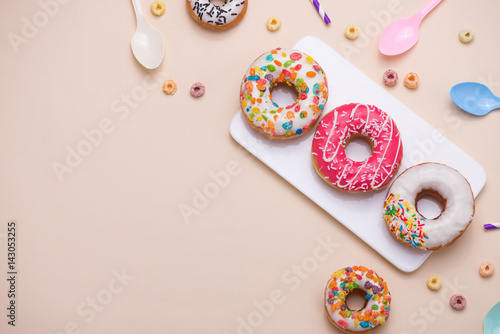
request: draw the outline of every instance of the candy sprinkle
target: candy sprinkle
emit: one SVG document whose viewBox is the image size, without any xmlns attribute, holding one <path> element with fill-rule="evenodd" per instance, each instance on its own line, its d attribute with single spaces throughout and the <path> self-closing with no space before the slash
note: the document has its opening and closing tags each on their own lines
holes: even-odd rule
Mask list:
<svg viewBox="0 0 500 334">
<path fill-rule="evenodd" d="M 428 233 L 424 230 L 425 224 L 423 218 L 417 214 L 417 209 L 407 201 L 400 199 L 398 195 L 391 193 L 386 200 L 384 208 L 384 218 L 388 224 L 391 231 L 400 240 L 416 248 L 424 248 L 425 239 L 428 239 Z M 406 222 L 403 224 L 398 223 L 400 220 Z"/>
</svg>

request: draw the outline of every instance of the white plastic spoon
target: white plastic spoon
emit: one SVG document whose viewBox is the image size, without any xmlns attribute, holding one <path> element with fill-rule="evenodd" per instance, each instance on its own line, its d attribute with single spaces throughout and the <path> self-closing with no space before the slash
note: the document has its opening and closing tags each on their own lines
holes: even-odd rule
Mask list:
<svg viewBox="0 0 500 334">
<path fill-rule="evenodd" d="M 132 38 L 131 43 L 132 52 L 139 63 L 147 69 L 156 69 L 161 63 L 164 56 L 164 43 L 163 38 L 160 32 L 151 27 L 145 19 L 140 0 L 132 0 L 132 1 L 136 15 L 137 23 L 137 28 Z"/>
</svg>

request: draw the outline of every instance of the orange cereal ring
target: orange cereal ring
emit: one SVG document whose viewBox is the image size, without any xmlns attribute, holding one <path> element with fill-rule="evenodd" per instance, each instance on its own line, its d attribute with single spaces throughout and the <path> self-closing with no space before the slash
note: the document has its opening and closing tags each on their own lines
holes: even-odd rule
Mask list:
<svg viewBox="0 0 500 334">
<path fill-rule="evenodd" d="M 420 80 L 418 75 L 415 73 L 411 72 L 407 74 L 404 79 L 404 86 L 410 89 L 414 89 L 418 87 L 419 85 Z"/>
<path fill-rule="evenodd" d="M 163 90 L 166 94 L 171 95 L 175 94 L 176 90 L 177 92 L 177 87 L 176 83 L 172 80 L 166 80 L 163 85 Z"/>
<path fill-rule="evenodd" d="M 486 261 L 482 263 L 481 263 L 479 271 L 481 276 L 484 277 L 489 277 L 493 275 L 494 271 L 494 265 L 490 261 Z"/>
</svg>

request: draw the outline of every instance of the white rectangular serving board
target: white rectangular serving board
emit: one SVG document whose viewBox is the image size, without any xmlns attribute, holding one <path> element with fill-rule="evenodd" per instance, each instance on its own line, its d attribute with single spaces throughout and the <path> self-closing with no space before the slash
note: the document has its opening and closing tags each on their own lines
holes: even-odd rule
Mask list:
<svg viewBox="0 0 500 334">
<path fill-rule="evenodd" d="M 346 193 L 331 187 L 318 176 L 311 162 L 311 147 L 314 130 L 301 137 L 290 140 L 271 140 L 258 133 L 248 125 L 241 111 L 238 111 L 230 125 L 230 133 L 235 140 L 359 237 L 399 269 L 406 272 L 413 272 L 422 265 L 431 252 L 414 249 L 401 244 L 394 239 L 389 232 L 382 217 L 383 205 L 387 190 L 383 189 L 375 192 L 363 194 Z M 437 162 L 446 164 L 458 170 L 469 180 L 475 197 L 480 192 L 486 181 L 486 173 L 478 163 L 389 93 L 319 39 L 310 36 L 301 38 L 293 48 L 312 56 L 322 67 L 326 74 L 329 84 L 329 99 L 324 111 L 329 111 L 340 105 L 353 102 L 376 105 L 393 117 L 401 133 L 404 148 L 403 161 L 398 173 L 413 165 L 424 162 Z"/>
</svg>

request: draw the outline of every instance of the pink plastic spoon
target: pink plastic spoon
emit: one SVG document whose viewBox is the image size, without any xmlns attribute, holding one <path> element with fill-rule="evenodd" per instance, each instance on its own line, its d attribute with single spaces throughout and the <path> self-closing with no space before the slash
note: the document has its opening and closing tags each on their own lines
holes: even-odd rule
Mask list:
<svg viewBox="0 0 500 334">
<path fill-rule="evenodd" d="M 405 52 L 414 46 L 418 39 L 418 33 L 419 27 L 424 17 L 438 5 L 443 0 L 429 0 L 423 7 L 421 10 L 411 17 L 406 19 L 399 19 L 395 20 L 388 25 L 382 33 L 379 42 L 379 49 L 382 54 L 389 56 L 398 55 Z"/>
</svg>

